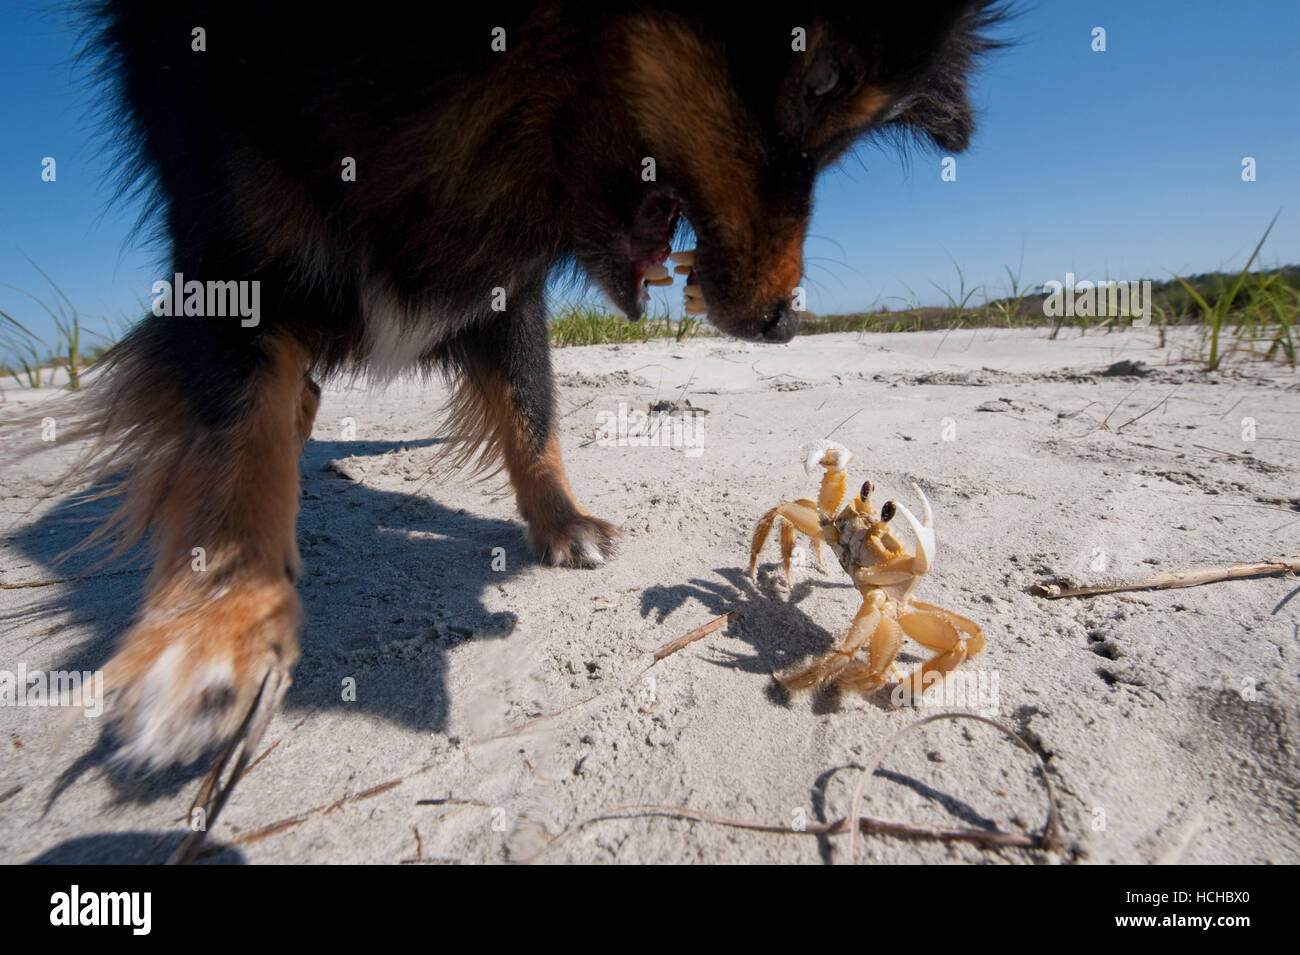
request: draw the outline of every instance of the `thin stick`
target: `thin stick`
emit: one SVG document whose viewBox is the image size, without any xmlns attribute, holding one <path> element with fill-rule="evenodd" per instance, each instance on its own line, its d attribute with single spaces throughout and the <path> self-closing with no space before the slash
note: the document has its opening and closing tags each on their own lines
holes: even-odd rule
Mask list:
<svg viewBox="0 0 1300 955">
<path fill-rule="evenodd" d="M 1013 731 L 991 719 L 968 713 L 946 713 L 931 716 L 918 721 L 891 737 L 877 754 L 876 758 L 860 778 L 849 815 L 830 822 L 808 824 L 800 828 L 728 817 L 689 808 L 663 805 L 627 805 L 614 807 L 602 814 L 583 821 L 559 834 L 529 861 L 533 861 L 559 844 L 592 824 L 602 821 L 647 816 L 660 816 L 765 833 L 828 836 L 851 832 L 850 859 L 856 859 L 856 840 L 858 833 L 870 833 L 912 838 L 970 842 L 987 846 L 1050 850 L 1059 846 L 1056 799 L 1050 780 L 1038 755 Z M 973 719 L 995 727 L 1033 757 L 1047 793 L 1048 809 L 1046 823 L 1040 833 L 1016 833 L 999 830 L 962 829 L 921 826 L 862 815 L 860 811 L 861 797 L 866 783 L 893 745 L 906 733 L 929 722 L 948 719 Z M 849 821 L 855 818 L 859 824 L 854 828 Z"/>
<path fill-rule="evenodd" d="M 254 843 L 299 825 L 316 815 L 323 815 L 343 806 L 378 795 L 431 770 L 437 764 L 428 763 L 413 772 L 370 788 L 355 794 L 341 797 L 331 802 L 319 805 L 290 816 L 242 833 L 227 841 L 225 845 L 229 847 Z"/>
<path fill-rule="evenodd" d="M 833 434 L 859 414 L 866 409 L 860 408 L 837 425 L 824 437 L 827 441 Z"/>
<path fill-rule="evenodd" d="M 1187 588 L 1220 581 L 1256 577 L 1296 575 L 1300 572 L 1300 555 L 1274 560 L 1166 572 L 1128 583 L 1070 588 L 1063 588 L 1057 584 L 1043 583 L 1035 585 L 1034 590 L 1037 595 L 1050 599 L 1146 590 Z"/>
<path fill-rule="evenodd" d="M 661 646 L 654 652 L 652 661 L 644 667 L 626 687 L 608 690 L 591 695 L 552 712 L 539 715 L 518 726 L 478 740 L 483 742 L 500 740 L 516 736 L 527 731 L 538 724 L 555 718 L 569 711 L 615 692 L 622 692 L 635 686 L 658 662 L 682 649 L 686 646 L 722 628 L 741 615 L 739 611 L 734 610 L 716 618 L 680 637 Z"/>
<path fill-rule="evenodd" d="M 696 629 L 659 647 L 654 653 L 653 658 L 656 663 L 670 655 L 677 652 L 686 646 L 720 629 L 740 616 L 740 611 L 733 610 L 716 618 Z"/>
<path fill-rule="evenodd" d="M 557 710 L 537 716 L 520 725 L 480 739 L 473 740 L 473 742 L 490 742 L 510 738 L 526 732 L 537 725 L 555 718 L 571 710 L 581 707 L 606 694 L 597 693 L 567 705 Z"/>
<path fill-rule="evenodd" d="M 145 573 L 145 569 L 128 569 L 98 574 L 91 574 L 61 578 L 56 578 L 23 582 L 0 584 L 0 590 L 35 588 L 73 582 L 114 577 L 131 574 L 138 574 Z"/>
<path fill-rule="evenodd" d="M 837 835 L 849 830 L 849 817 L 845 816 L 828 823 L 810 823 L 796 830 L 787 824 L 772 824 L 736 819 L 681 807 L 654 805 L 616 806 L 605 814 L 586 821 L 582 825 L 604 820 L 654 815 L 719 825 L 753 831 L 783 834 L 787 833 L 820 836 Z M 1012 846 L 1028 848 L 1040 848 L 1040 837 L 1031 834 L 1011 833 L 998 830 L 957 829 L 922 826 L 865 816 L 858 816 L 859 828 L 861 832 L 929 839 L 967 841 L 996 846 Z"/>
<path fill-rule="evenodd" d="M 1135 417 L 1130 419 L 1116 428 L 1116 434 L 1129 425 L 1134 423 L 1167 403 L 1170 398 L 1181 388 L 1181 383 L 1173 388 L 1168 395 L 1154 404 L 1145 411 Z"/>
<path fill-rule="evenodd" d="M 1227 456 L 1249 460 L 1259 460 L 1250 455 L 1245 455 L 1194 443 L 1193 447 L 1203 450 Z"/>
<path fill-rule="evenodd" d="M 188 864 L 197 857 L 209 830 L 213 826 L 238 782 L 249 767 L 249 763 L 270 721 L 277 711 L 292 682 L 289 672 L 274 666 L 268 672 L 240 728 L 202 783 L 191 805 L 190 818 L 192 822 L 195 809 L 203 809 L 203 826 L 199 829 L 190 831 L 177 847 L 167 864 L 172 865 Z M 221 784 L 221 775 L 237 746 L 240 754 L 225 784 Z"/>
<path fill-rule="evenodd" d="M 1046 821 L 1041 833 L 1026 837 L 1032 840 L 1032 847 L 1051 850 L 1059 844 L 1056 798 L 1044 765 L 1036 752 L 1015 732 L 995 720 L 974 713 L 955 712 L 935 714 L 912 723 L 895 734 L 881 746 L 871 764 L 863 771 L 855 788 L 850 811 L 850 818 L 861 818 L 860 809 L 866 786 L 889 752 L 903 736 L 927 724 L 935 721 L 968 719 L 984 723 L 991 726 L 1010 739 L 1033 758 L 1046 791 L 1048 806 Z M 859 827 L 854 827 L 850 832 L 849 859 L 851 863 L 857 862 Z M 981 830 L 962 830 L 974 833 Z M 1011 834 L 998 833 L 1003 836 Z"/>
<path fill-rule="evenodd" d="M 1099 430 L 1110 431 L 1109 420 L 1120 407 L 1137 391 L 1142 387 L 1138 385 L 1116 403 L 1107 414 L 1103 420 L 1092 428 L 1080 434 L 1066 436 L 1071 440 L 1076 440 L 1088 437 L 1093 433 Z"/>
</svg>

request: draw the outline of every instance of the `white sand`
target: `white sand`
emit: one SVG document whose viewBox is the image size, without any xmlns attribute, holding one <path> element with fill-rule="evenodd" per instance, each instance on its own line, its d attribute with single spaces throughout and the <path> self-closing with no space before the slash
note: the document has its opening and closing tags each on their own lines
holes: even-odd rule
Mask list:
<svg viewBox="0 0 1300 955">
<path fill-rule="evenodd" d="M 1049 342 L 1044 332 L 969 332 L 809 337 L 781 347 L 713 340 L 557 350 L 561 438 L 574 490 L 589 509 L 624 528 L 623 553 L 604 571 L 549 570 L 530 560 L 511 495 L 494 485 L 427 482 L 440 387 L 328 388 L 303 465 L 304 649 L 295 684 L 264 742 L 273 749 L 244 780 L 209 838 L 219 862 L 394 862 L 419 856 L 432 861 L 846 862 L 845 839 L 750 832 L 656 816 L 579 824 L 623 804 L 662 804 L 787 826 L 845 815 L 859 772 L 884 740 L 922 715 L 873 698 L 823 692 L 787 698 L 769 675 L 827 650 L 858 609 L 857 596 L 838 567 L 801 569 L 788 595 L 770 542 L 755 589 L 744 573 L 753 523 L 771 504 L 816 490 L 796 459 L 799 445 L 830 433 L 858 453 L 850 474 L 911 505 L 910 479 L 925 487 L 935 507 L 940 559 L 916 595 L 980 621 L 989 645 L 958 672 L 996 685 L 996 698 L 954 701 L 953 710 L 986 706 L 1047 759 L 1069 848 L 1051 861 L 1300 862 L 1296 742 L 1300 599 L 1281 605 L 1297 582 L 1263 578 L 1188 589 L 1048 602 L 1028 592 L 1044 576 L 1086 582 L 1293 553 L 1300 522 L 1300 389 L 1291 370 L 1245 363 L 1213 376 L 1184 360 L 1191 338 L 1161 351 L 1148 330 Z M 81 718 L 61 750 L 52 752 L 59 710 L 0 706 L 0 861 L 145 861 L 166 856 L 199 777 L 178 770 L 142 788 L 104 773 L 95 745 L 102 721 Z M 1040 827 L 1045 803 L 1028 756 L 981 724 L 939 722 L 905 738 L 867 788 L 867 813 L 922 825 Z M 42 587 L 0 590 L 0 669 L 94 669 L 131 618 L 143 575 L 130 573 Z M 40 498 L 41 483 L 73 454 L 68 447 L 2 471 L 0 584 L 86 574 L 89 560 L 51 563 L 98 512 Z M 664 398 L 708 410 L 694 448 L 595 442 L 601 426 Z M 865 857 L 878 862 L 1033 862 L 1050 858 L 1038 852 L 870 836 Z M 636 684 L 654 649 L 733 608 L 741 619 L 655 664 Z M 1146 377 L 1102 377 L 1099 371 L 1124 358 L 1154 366 Z M 7 409 L 46 397 L 7 391 Z M 899 660 L 909 668 L 923 657 L 910 641 Z M 356 702 L 342 700 L 346 679 L 356 680 Z"/>
</svg>

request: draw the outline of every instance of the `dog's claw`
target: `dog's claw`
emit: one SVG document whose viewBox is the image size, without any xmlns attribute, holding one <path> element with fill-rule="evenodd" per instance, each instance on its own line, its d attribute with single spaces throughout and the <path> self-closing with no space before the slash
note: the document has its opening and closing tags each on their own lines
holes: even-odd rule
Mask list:
<svg viewBox="0 0 1300 955">
<path fill-rule="evenodd" d="M 187 864 L 197 858 L 208 832 L 213 826 L 237 783 L 247 769 L 252 755 L 256 750 L 266 729 L 292 683 L 288 668 L 274 667 L 266 674 L 258 694 L 251 705 L 242 725 L 204 779 L 192 803 L 188 817 L 191 829 L 168 860 L 167 865 Z M 242 743 L 240 754 L 225 784 L 221 784 L 221 775 L 235 750 Z M 193 828 L 196 811 L 201 812 L 199 828 Z"/>
<path fill-rule="evenodd" d="M 542 561 L 553 566 L 584 568 L 594 568 L 602 565 L 614 555 L 619 531 L 614 525 L 586 514 L 577 514 L 565 522 L 530 532 L 534 551 Z"/>
</svg>

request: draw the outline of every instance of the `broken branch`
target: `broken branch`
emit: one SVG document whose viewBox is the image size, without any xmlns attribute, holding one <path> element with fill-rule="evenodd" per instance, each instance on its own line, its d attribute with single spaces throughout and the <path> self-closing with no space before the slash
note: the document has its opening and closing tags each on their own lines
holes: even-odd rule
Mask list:
<svg viewBox="0 0 1300 955">
<path fill-rule="evenodd" d="M 1278 560 L 1231 564 L 1226 566 L 1198 568 L 1167 572 L 1127 583 L 1065 588 L 1053 583 L 1041 583 L 1034 586 L 1034 593 L 1049 599 L 1146 590 L 1184 588 L 1228 580 L 1257 577 L 1293 575 L 1300 573 L 1300 554 Z"/>
</svg>

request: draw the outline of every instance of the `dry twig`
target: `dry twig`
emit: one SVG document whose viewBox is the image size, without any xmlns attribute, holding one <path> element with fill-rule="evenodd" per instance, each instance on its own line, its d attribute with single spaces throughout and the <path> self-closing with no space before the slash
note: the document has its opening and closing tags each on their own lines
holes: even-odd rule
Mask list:
<svg viewBox="0 0 1300 955">
<path fill-rule="evenodd" d="M 1166 572 L 1128 583 L 1066 588 L 1054 583 L 1041 583 L 1034 586 L 1035 593 L 1048 599 L 1116 593 L 1145 590 L 1186 588 L 1221 581 L 1266 576 L 1295 575 L 1300 572 L 1300 555 L 1272 561 L 1262 561 Z"/>
<path fill-rule="evenodd" d="M 971 842 L 991 847 L 1012 847 L 1052 851 L 1060 846 L 1055 793 L 1040 758 L 1018 734 L 992 719 L 969 713 L 943 713 L 924 718 L 896 733 L 881 747 L 871 765 L 862 774 L 855 790 L 850 814 L 830 822 L 809 824 L 796 829 L 787 824 L 774 824 L 732 818 L 684 807 L 661 805 L 635 805 L 617 806 L 598 816 L 585 820 L 556 836 L 531 861 L 587 827 L 601 821 L 654 815 L 753 831 L 781 834 L 828 836 L 851 832 L 850 859 L 856 859 L 856 838 L 860 832 L 915 838 Z M 889 751 L 903 735 L 927 723 L 951 719 L 972 719 L 989 724 L 1004 734 L 1033 757 L 1047 794 L 1048 808 L 1045 825 L 1040 833 L 1019 833 L 990 830 L 929 827 L 860 815 L 861 801 L 866 782 L 873 774 Z M 855 817 L 858 823 L 856 828 L 849 823 Z"/>
<path fill-rule="evenodd" d="M 993 719 L 976 714 L 956 712 L 931 715 L 909 725 L 895 734 L 880 747 L 872 763 L 861 774 L 853 796 L 849 818 L 861 818 L 860 809 L 866 785 L 888 753 L 904 735 L 929 723 L 944 720 L 970 719 L 990 725 L 1007 737 L 1033 758 L 1046 791 L 1048 804 L 1047 817 L 1041 833 L 1023 837 L 1030 840 L 1030 847 L 1050 850 L 1058 847 L 1060 842 L 1055 794 L 1044 765 L 1036 752 L 1016 733 Z M 1009 845 L 1024 844 L 1005 840 L 1018 834 L 978 830 L 957 830 L 969 834 L 965 837 L 979 842 L 979 836 L 991 837 L 996 836 L 1004 840 L 995 844 Z M 856 862 L 859 828 L 853 828 L 850 833 L 849 857 L 851 862 Z M 943 838 L 954 838 L 950 835 Z"/>
<path fill-rule="evenodd" d="M 722 628 L 741 615 L 739 611 L 731 611 L 718 617 L 680 637 L 661 646 L 654 651 L 653 658 L 624 689 L 631 689 L 661 660 L 677 652 L 686 646 Z M 543 722 L 548 721 L 565 713 L 614 692 L 622 692 L 623 690 L 608 690 L 603 692 L 594 694 L 549 713 L 539 715 L 518 726 L 486 738 L 486 740 L 498 740 L 516 736 Z"/>
</svg>

